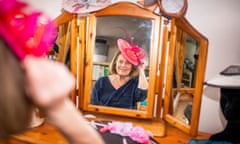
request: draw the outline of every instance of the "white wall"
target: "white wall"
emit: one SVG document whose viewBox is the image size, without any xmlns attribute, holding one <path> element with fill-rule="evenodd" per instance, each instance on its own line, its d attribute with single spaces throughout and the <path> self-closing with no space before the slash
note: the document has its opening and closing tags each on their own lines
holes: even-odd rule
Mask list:
<svg viewBox="0 0 240 144">
<path fill-rule="evenodd" d="M 240 11 L 240 0 L 188 0 L 188 9 L 186 15 L 189 22 L 196 28 L 205 36 L 209 39 L 209 49 L 207 62 L 206 75 L 205 80 L 209 79 L 229 65 L 232 64 L 240 64 L 240 21 L 239 17 Z M 214 133 L 219 131 L 223 129 L 225 125 L 225 121 L 219 108 L 219 89 L 205 86 L 204 91 L 201 110 L 199 130 L 207 132 Z M 39 1 L 33 0 L 23 0 L 30 3 L 36 7 L 44 11 L 53 18 L 57 17 L 60 13 L 61 9 L 61 0 L 43 0 Z M 112 0 L 115 2 L 118 0 Z"/>
<path fill-rule="evenodd" d="M 240 0 L 190 0 L 187 2 L 189 3 L 187 12 L 186 16 L 190 23 L 209 39 L 209 49 L 207 63 L 206 73 L 205 80 L 209 79 L 218 73 L 226 67 L 231 64 L 240 64 L 240 21 L 239 17 L 240 11 L 239 7 L 240 5 Z M 203 96 L 202 103 L 200 118 L 200 123 L 199 128 L 201 131 L 205 131 L 213 133 L 217 132 L 223 129 L 225 125 L 225 120 L 221 112 L 219 105 L 219 89 L 211 87 L 205 87 Z"/>
<path fill-rule="evenodd" d="M 61 12 L 61 10 L 62 0 L 39 0 L 41 1 L 33 0 L 20 0 L 23 1 L 30 3 L 33 6 L 40 10 L 44 11 L 46 14 L 52 18 L 54 18 L 58 16 Z"/>
</svg>

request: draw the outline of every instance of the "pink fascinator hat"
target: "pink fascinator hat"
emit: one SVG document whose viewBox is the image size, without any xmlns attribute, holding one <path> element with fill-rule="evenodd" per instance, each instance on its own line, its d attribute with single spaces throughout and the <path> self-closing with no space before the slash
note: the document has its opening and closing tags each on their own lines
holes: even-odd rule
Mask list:
<svg viewBox="0 0 240 144">
<path fill-rule="evenodd" d="M 87 13 L 99 10 L 104 8 L 111 4 L 111 0 L 63 0 L 62 6 L 64 10 L 65 10 L 71 13 L 76 13 L 80 14 L 83 13 Z"/>
<path fill-rule="evenodd" d="M 55 40 L 57 32 L 56 26 L 53 21 L 42 13 L 35 10 L 26 3 L 15 0 L 0 0 L 1 9 L 0 10 L 1 15 L 0 16 L 0 36 L 6 43 L 12 51 L 17 57 L 20 61 L 23 60 L 26 55 L 42 56 L 48 52 Z"/>
<path fill-rule="evenodd" d="M 136 66 L 140 65 L 142 64 L 142 60 L 143 60 L 146 54 L 146 52 L 141 48 L 136 45 L 130 44 L 126 41 L 122 39 L 118 39 L 117 42 L 118 47 L 121 52 L 122 55 L 131 63 Z"/>
</svg>

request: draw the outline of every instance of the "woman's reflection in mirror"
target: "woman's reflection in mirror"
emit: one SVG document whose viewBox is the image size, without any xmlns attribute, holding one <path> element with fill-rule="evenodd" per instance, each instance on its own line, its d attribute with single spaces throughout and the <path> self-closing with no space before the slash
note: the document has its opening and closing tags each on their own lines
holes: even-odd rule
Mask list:
<svg viewBox="0 0 240 144">
<path fill-rule="evenodd" d="M 147 96 L 148 82 L 145 75 L 144 68 L 144 64 L 142 61 L 145 55 L 145 51 L 135 45 L 131 45 L 126 41 L 122 39 L 118 39 L 118 45 L 119 51 L 116 52 L 110 64 L 109 69 L 109 75 L 99 78 L 96 82 L 93 88 L 91 96 L 91 104 L 97 105 L 117 107 L 120 108 L 137 109 L 137 103 L 145 100 Z"/>
</svg>

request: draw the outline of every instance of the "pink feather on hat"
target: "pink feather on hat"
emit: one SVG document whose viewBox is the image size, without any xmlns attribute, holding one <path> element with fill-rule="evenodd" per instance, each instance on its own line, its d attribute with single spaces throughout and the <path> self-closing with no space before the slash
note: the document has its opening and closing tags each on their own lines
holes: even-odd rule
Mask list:
<svg viewBox="0 0 240 144">
<path fill-rule="evenodd" d="M 1 15 L 0 16 L 0 37 L 7 43 L 9 47 L 12 51 L 17 57 L 20 61 L 24 59 L 26 55 L 32 55 L 40 57 L 46 54 L 54 43 L 56 37 L 57 31 L 55 23 L 43 13 L 35 9 L 26 3 L 15 0 L 0 0 L 0 5 L 3 7 L 0 10 Z M 40 23 L 40 20 L 44 20 L 44 23 Z M 28 9 L 28 11 L 25 10 Z"/>
<path fill-rule="evenodd" d="M 131 45 L 126 41 L 122 39 L 118 39 L 117 41 L 118 47 L 121 52 L 121 53 L 128 61 L 134 65 L 136 65 L 137 66 L 142 64 L 142 59 L 145 57 L 146 53 L 144 50 L 136 45 Z"/>
</svg>

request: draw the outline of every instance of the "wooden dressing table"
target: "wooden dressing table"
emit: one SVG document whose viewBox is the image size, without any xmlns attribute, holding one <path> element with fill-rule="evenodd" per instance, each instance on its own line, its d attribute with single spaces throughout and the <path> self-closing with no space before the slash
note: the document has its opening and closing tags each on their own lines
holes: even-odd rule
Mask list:
<svg viewBox="0 0 240 144">
<path fill-rule="evenodd" d="M 12 137 L 6 141 L 1 141 L 0 144 L 67 144 L 67 142 L 64 138 L 52 125 L 45 123 L 44 124 L 40 126 L 27 131 L 24 133 L 20 135 L 17 135 Z M 161 137 L 155 137 L 153 138 L 161 144 L 187 144 L 187 143 L 191 138 L 198 139 L 208 139 L 210 135 L 211 134 L 199 132 L 198 136 L 196 137 L 191 137 L 185 133 L 178 129 L 169 125 L 165 125 L 167 126 L 167 130 L 166 132 L 167 136 Z M 144 125 L 145 124 L 141 125 L 144 126 Z"/>
<path fill-rule="evenodd" d="M 169 19 L 149 8 L 135 3 L 127 2 L 117 2 L 101 10 L 86 15 L 70 14 L 66 11 L 57 17 L 56 21 L 59 26 L 59 56 L 61 58 L 66 49 L 70 50 L 70 70 L 77 79 L 77 85 L 71 95 L 72 100 L 76 105 L 78 102 L 78 109 L 83 112 L 88 113 L 95 113 L 107 115 L 122 116 L 126 118 L 137 118 L 142 121 L 147 120 L 146 125 L 156 124 L 151 127 L 158 127 L 158 135 L 165 136 L 165 121 L 177 127 L 191 136 L 197 136 L 202 93 L 208 47 L 208 40 L 190 24 L 184 16 L 178 17 L 173 17 Z M 124 36 L 117 28 L 123 28 L 133 35 L 139 43 L 137 45 L 145 47 L 148 54 L 148 63 L 149 67 L 148 72 L 149 84 L 146 109 L 144 111 L 140 110 L 135 110 L 116 108 L 107 106 L 93 105 L 90 102 L 91 91 L 94 83 L 93 75 L 96 75 L 93 65 L 100 62 L 94 61 L 94 57 L 96 50 L 96 39 L 101 38 L 107 41 L 109 54 L 107 59 L 111 59 L 111 52 L 114 52 L 116 45 L 116 39 Z M 173 105 L 177 97 L 176 95 L 190 95 L 192 98 L 191 102 L 192 106 L 191 113 L 191 123 L 187 123 L 181 119 L 177 119 L 173 110 L 180 107 Z M 182 86 L 185 79 L 183 78 L 184 64 L 184 59 L 190 59 L 193 70 L 193 75 L 187 78 L 189 84 Z M 193 59 L 196 54 L 199 59 Z M 174 87 L 174 80 L 175 78 L 176 87 Z M 65 39 L 65 36 L 70 37 Z"/>
</svg>

